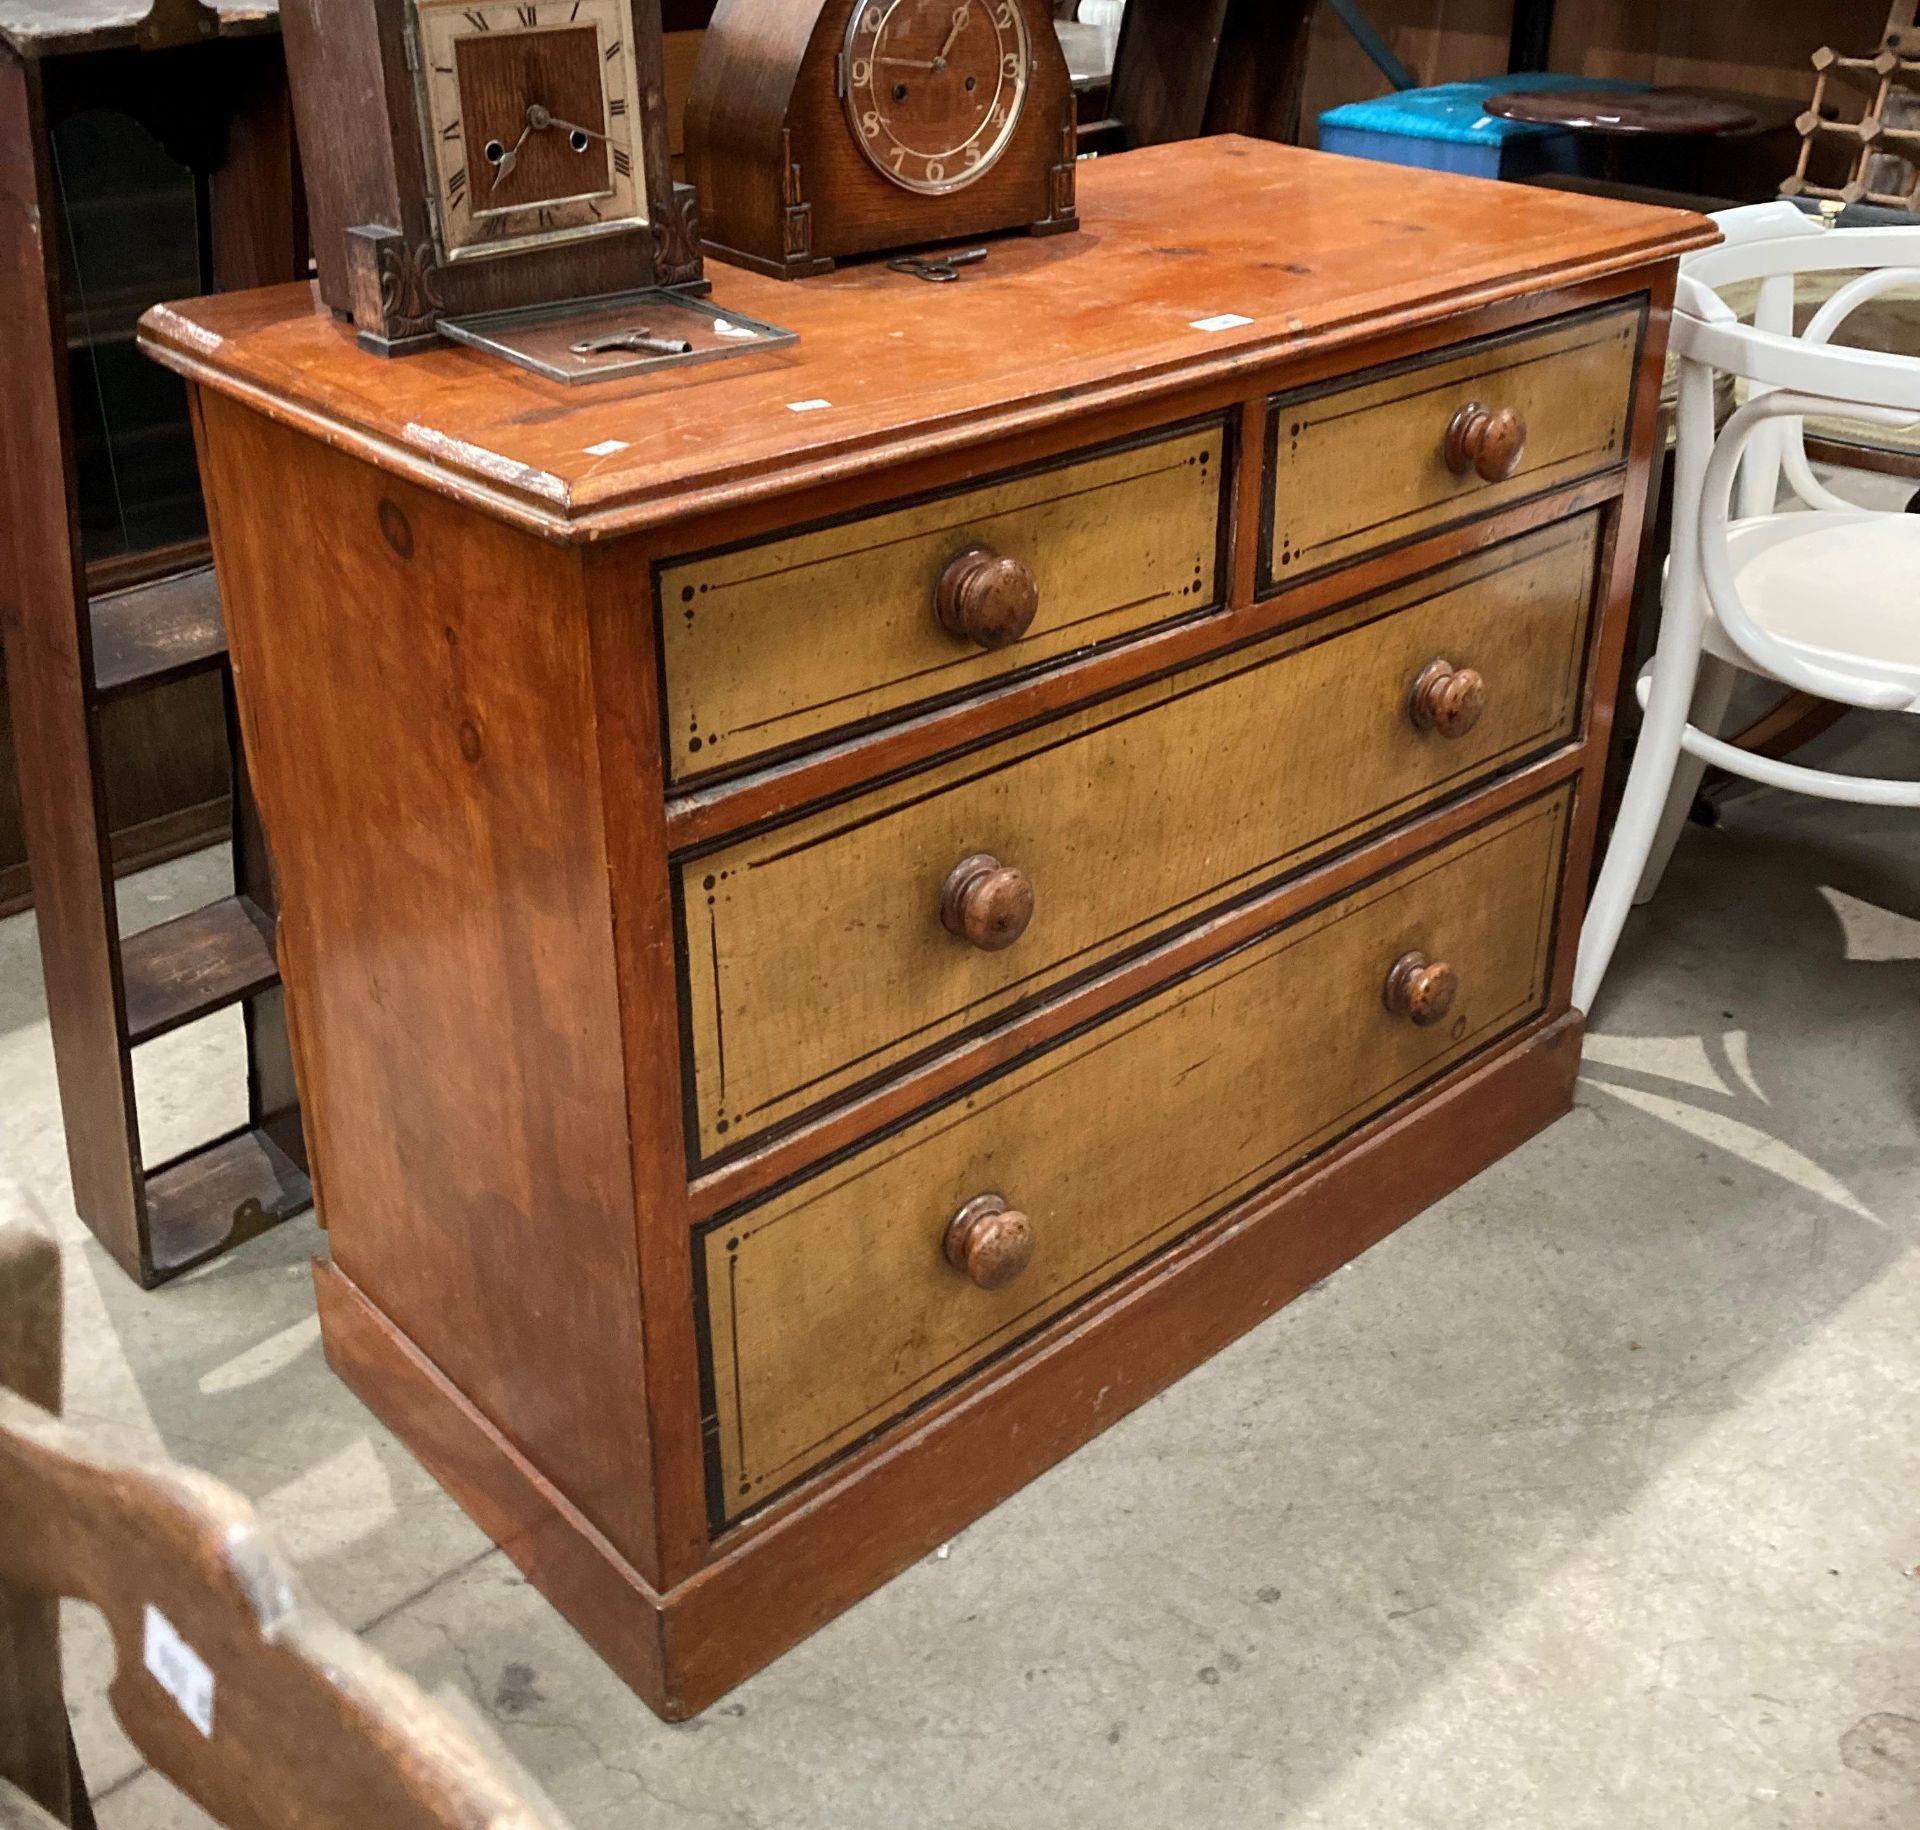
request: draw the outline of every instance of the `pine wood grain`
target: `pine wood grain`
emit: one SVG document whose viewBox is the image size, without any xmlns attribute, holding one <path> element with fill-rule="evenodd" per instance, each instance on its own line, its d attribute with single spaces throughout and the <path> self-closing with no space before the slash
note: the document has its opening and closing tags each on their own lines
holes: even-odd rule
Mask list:
<svg viewBox="0 0 1920 1830">
<path fill-rule="evenodd" d="M 196 383 L 246 731 L 284 863 L 284 945 L 334 1263 L 321 1277 L 329 1352 L 559 1604 L 663 1713 L 694 1709 L 1190 1364 L 1565 1108 L 1579 1037 L 1565 982 L 1612 704 L 1674 259 L 1707 225 L 1223 142 L 1116 160 L 1081 237 L 1010 249 L 943 290 L 869 270 L 784 289 L 729 276 L 719 308 L 788 301 L 800 344 L 734 365 L 569 394 L 455 351 L 379 364 L 287 295 L 154 317 L 147 334 Z M 1117 1058 L 1201 981 L 1226 983 L 1294 925 L 1311 958 L 1283 1007 L 1224 996 L 1160 1077 L 1261 1054 L 1284 1097 L 1258 1103 L 1277 1182 L 1254 1176 L 1228 1107 L 1159 1152 L 1176 1180 L 1196 1149 L 1256 1190 L 1182 1241 L 1149 1165 L 1099 1210 L 1123 1272 L 1096 1290 L 1083 1254 L 1035 1332 L 993 1315 L 959 1339 L 953 1388 L 897 1333 L 902 1379 L 873 1384 L 869 1340 L 810 1337 L 807 1275 L 921 1246 L 967 1298 L 998 1302 L 951 1267 L 910 1189 L 815 1233 L 784 1298 L 761 1292 L 754 1316 L 795 1311 L 775 1410 L 823 1393 L 833 1466 L 768 1498 L 812 1453 L 790 1438 L 739 1522 L 712 1508 L 703 1427 L 720 1425 L 708 1300 L 693 1285 L 713 1239 L 882 1161 L 961 1108 L 1100 1045 Z M 678 778 L 659 573 L 720 553 L 796 542 L 1205 425 L 1228 427 L 1218 604 L 922 700 L 907 691 L 860 581 L 787 606 L 784 671 L 883 696 L 860 716 Z M 1601 307 L 1648 313 L 1624 461 L 1487 501 L 1263 595 L 1257 563 L 1269 402 Z M 688 922 L 736 850 L 785 891 L 741 902 L 713 955 L 735 979 L 726 1049 L 765 1026 L 759 1074 L 807 1058 L 824 1084 L 702 1162 Z M 1332 906 L 1373 909 L 1381 881 L 1552 802 L 1566 835 L 1480 877 L 1442 872 L 1432 929 L 1384 928 L 1343 1031 Z M 1090 1186 L 1109 1174 L 1125 1083 L 1015 1126 L 994 1105 L 952 1135 L 973 1171 L 1068 1161 Z M 975 1016 L 921 940 L 987 960 L 941 923 L 942 889 L 963 856 L 998 856 L 996 941 L 1036 908 Z M 1416 731 L 1408 696 L 1437 661 L 1484 678 L 1480 721 Z M 742 619 L 714 618 L 702 690 L 749 690 L 782 710 Z M 1459 1004 L 1430 1027 L 1388 1013 L 1386 976 L 1419 950 L 1423 1015 L 1453 980 Z M 881 1336 L 919 1305 L 926 1259 L 854 1300 Z M 1506 988 L 1513 1023 L 1470 1059 L 1476 1001 Z M 1061 1197 L 979 1187 L 1045 1223 Z M 879 809 L 926 852 L 856 836 Z M 1025 600 L 1004 575 L 991 609 L 1017 631 Z M 1249 297 L 1253 324 L 1195 330 Z M 805 837 L 818 872 L 772 857 Z M 1355 1129 L 1315 1101 L 1346 1089 Z"/>
<path fill-rule="evenodd" d="M 296 993 L 303 1084 L 326 1089 L 316 1114 L 316 1161 L 332 1252 L 639 1565 L 651 1563 L 646 1405 L 633 1346 L 640 1332 L 622 1070 L 583 619 L 555 612 L 580 598 L 579 560 L 329 452 L 219 397 L 205 397 L 203 475 L 217 505 L 216 542 L 228 606 L 272 606 L 271 616 L 229 615 L 244 727 L 283 895 L 279 946 Z M 323 555 L 286 538 L 283 517 L 332 532 Z M 273 520 L 239 519 L 224 510 L 260 491 L 279 505 Z M 398 719 L 379 740 L 369 721 L 383 705 Z M 346 606 L 367 612 L 343 641 Z"/>
<path fill-rule="evenodd" d="M 797 330 L 798 344 L 732 362 L 596 385 L 584 393 L 454 347 L 387 364 L 370 361 L 306 290 L 275 290 L 161 308 L 143 320 L 142 345 L 168 365 L 443 491 L 463 496 L 552 539 L 603 537 L 1040 425 L 1058 424 L 1124 400 L 1130 407 L 1274 364 L 1673 255 L 1715 239 L 1704 218 L 1564 193 L 1532 192 L 1222 136 L 1095 161 L 1084 174 L 1081 234 L 1001 244 L 978 275 L 938 288 L 868 263 L 799 287 L 721 268 L 714 303 Z M 1249 320 L 1210 331 L 1193 328 L 1225 314 Z"/>
</svg>

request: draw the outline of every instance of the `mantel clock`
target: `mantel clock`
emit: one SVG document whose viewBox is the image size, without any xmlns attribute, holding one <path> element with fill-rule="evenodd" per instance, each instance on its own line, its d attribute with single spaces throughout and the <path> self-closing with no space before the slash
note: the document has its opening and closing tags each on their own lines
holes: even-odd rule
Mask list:
<svg viewBox="0 0 1920 1830">
<path fill-rule="evenodd" d="M 667 285 L 698 286 L 703 279 L 694 193 L 672 181 L 668 157 L 658 0 L 283 0 L 282 15 L 323 298 L 354 319 L 365 345 L 389 354 L 431 340 L 439 320 Z"/>
<path fill-rule="evenodd" d="M 1048 9 L 1040 0 L 720 0 L 689 94 L 686 124 L 688 172 L 701 196 L 706 247 L 716 256 L 789 278 L 825 270 L 839 258 L 1019 229 L 1045 233 L 1075 228 L 1076 124 L 1070 81 Z"/>
</svg>

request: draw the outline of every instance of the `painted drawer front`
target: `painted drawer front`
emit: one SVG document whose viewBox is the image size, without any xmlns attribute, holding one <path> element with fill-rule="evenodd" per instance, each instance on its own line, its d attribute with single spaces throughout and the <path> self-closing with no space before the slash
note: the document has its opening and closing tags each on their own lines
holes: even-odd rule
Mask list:
<svg viewBox="0 0 1920 1830">
<path fill-rule="evenodd" d="M 692 1149 L 706 1161 L 972 1030 L 1218 905 L 1571 736 L 1577 723 L 1599 529 L 1591 514 L 1486 551 L 1374 599 L 678 865 Z M 1035 897 L 1030 926 L 1004 951 L 982 951 L 942 925 L 942 890 L 961 861 L 983 853 L 1026 875 Z M 1411 685 L 1437 660 L 1485 676 L 1485 711 L 1464 736 L 1418 728 L 1408 711 Z"/>
<path fill-rule="evenodd" d="M 1544 1011 L 1571 789 L 1529 803 L 1220 959 L 758 1207 L 719 1219 L 696 1242 L 713 1410 L 709 1440 L 717 1516 L 731 1519 L 810 1472 L 1157 1250 L 1221 1213 L 1452 1065 Z M 984 1195 L 996 1195 L 1028 1218 L 1033 1256 L 1010 1284 L 983 1290 L 949 1262 L 944 1247 L 951 1216 Z M 1413 952 L 1451 968 L 1458 988 L 1443 1016 L 1424 1026 L 1389 1009 L 1383 990 L 1397 963 Z"/>
<path fill-rule="evenodd" d="M 1275 397 L 1269 423 L 1262 589 L 1278 589 L 1300 577 L 1625 463 L 1628 453 L 1633 382 L 1645 313 L 1638 299 L 1329 386 Z M 1510 476 L 1490 483 L 1472 466 L 1457 472 L 1448 462 L 1448 432 L 1457 414 L 1477 403 L 1493 415 L 1510 410 L 1524 425 L 1524 441 Z"/>
<path fill-rule="evenodd" d="M 834 733 L 1219 604 L 1227 472 L 1225 428 L 1216 421 L 986 485 L 737 549 L 664 564 L 658 582 L 670 780 L 679 782 Z M 1008 646 L 990 650 L 949 632 L 936 616 L 936 588 L 950 560 L 978 543 L 1030 570 L 1039 604 L 1028 634 Z"/>
</svg>

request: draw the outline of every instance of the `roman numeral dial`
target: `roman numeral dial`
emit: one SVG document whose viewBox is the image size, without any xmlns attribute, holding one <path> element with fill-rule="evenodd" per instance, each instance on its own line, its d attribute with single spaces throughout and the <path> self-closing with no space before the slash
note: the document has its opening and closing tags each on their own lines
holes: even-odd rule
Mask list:
<svg viewBox="0 0 1920 1830">
<path fill-rule="evenodd" d="M 493 0 L 412 0 L 422 88 L 422 128 L 437 204 L 437 230 L 444 259 L 484 258 L 577 238 L 627 232 L 647 225 L 647 205 L 636 135 L 641 89 L 632 46 L 631 0 Z"/>
</svg>

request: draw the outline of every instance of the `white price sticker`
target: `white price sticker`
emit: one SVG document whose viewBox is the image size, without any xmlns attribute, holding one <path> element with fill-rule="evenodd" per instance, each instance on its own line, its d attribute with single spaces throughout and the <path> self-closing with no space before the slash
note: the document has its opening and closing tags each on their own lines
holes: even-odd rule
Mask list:
<svg viewBox="0 0 1920 1830">
<path fill-rule="evenodd" d="M 788 404 L 788 410 L 795 413 L 803 413 L 827 409 L 831 407 L 831 402 L 824 399 L 813 399 Z"/>
<path fill-rule="evenodd" d="M 1240 314 L 1226 313 L 1194 321 L 1190 324 L 1190 328 L 1207 333 L 1215 333 L 1248 325 L 1253 322 L 1252 318 Z"/>
<path fill-rule="evenodd" d="M 147 1670 L 176 1703 L 204 1737 L 212 1737 L 215 1681 L 212 1671 L 161 1612 L 150 1603 L 145 1608 L 143 1660 Z"/>
</svg>

